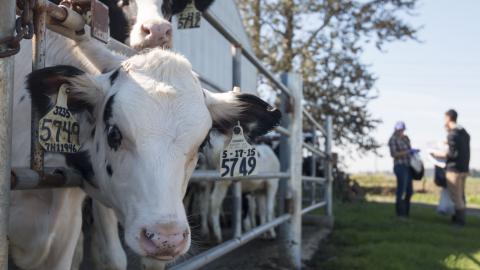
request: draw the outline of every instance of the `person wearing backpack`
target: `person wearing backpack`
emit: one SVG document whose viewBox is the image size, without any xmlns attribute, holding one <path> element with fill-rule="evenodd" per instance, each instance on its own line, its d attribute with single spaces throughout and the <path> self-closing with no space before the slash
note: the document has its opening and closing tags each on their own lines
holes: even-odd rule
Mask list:
<svg viewBox="0 0 480 270">
<path fill-rule="evenodd" d="M 446 172 L 447 188 L 451 198 L 455 205 L 455 213 L 452 217 L 452 222 L 457 225 L 462 226 L 466 225 L 465 212 L 466 207 L 465 198 L 465 183 L 469 172 L 470 152 L 470 137 L 467 131 L 461 126 L 457 124 L 458 113 L 452 108 L 445 113 L 445 127 L 448 133 L 447 138 L 448 149 L 447 152 L 433 153 L 431 154 L 436 158 L 442 158 L 446 159 Z"/>
<path fill-rule="evenodd" d="M 393 133 L 388 142 L 391 156 L 392 156 L 394 163 L 394 173 L 397 179 L 396 198 L 396 203 L 395 207 L 397 216 L 402 217 L 408 217 L 410 210 L 410 201 L 413 194 L 413 176 L 410 163 L 411 154 L 417 150 L 411 149 L 410 140 L 405 133 L 406 127 L 404 122 L 400 121 L 395 124 Z"/>
</svg>

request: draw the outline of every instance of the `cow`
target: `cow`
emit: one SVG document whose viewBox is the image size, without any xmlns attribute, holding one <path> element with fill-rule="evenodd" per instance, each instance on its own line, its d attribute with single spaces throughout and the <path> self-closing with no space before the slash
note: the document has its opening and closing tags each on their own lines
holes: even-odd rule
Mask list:
<svg viewBox="0 0 480 270">
<path fill-rule="evenodd" d="M 127 20 L 130 31 L 127 38 L 122 30 L 125 26 L 120 23 L 120 29 L 114 24 L 111 25 L 112 36 L 116 39 L 118 34 L 119 41 L 126 43 L 136 50 L 141 50 L 146 48 L 159 46 L 165 48 L 172 48 L 172 29 L 171 20 L 173 16 L 182 12 L 190 1 L 188 0 L 120 0 L 117 2 L 113 0 L 104 0 L 110 6 L 117 5 L 122 8 Z M 211 5 L 214 0 L 192 0 L 196 9 L 202 12 L 206 10 Z M 117 8 L 112 7 L 113 11 Z"/>
<path fill-rule="evenodd" d="M 245 216 L 243 222 L 245 229 L 247 230 L 256 225 L 256 208 L 257 204 L 261 225 L 272 220 L 274 215 L 276 194 L 278 187 L 278 179 L 274 178 L 272 179 L 246 180 L 242 182 L 242 193 L 249 195 L 244 197 L 248 200 L 248 212 Z M 214 183 L 212 192 L 208 183 L 202 183 L 205 187 L 202 191 L 208 194 L 201 193 L 197 196 L 204 198 L 209 198 L 209 200 L 200 200 L 201 217 L 201 234 L 206 237 L 209 233 L 207 222 L 204 220 L 207 215 L 213 232 L 214 241 L 217 243 L 222 243 L 222 236 L 220 222 L 220 213 L 223 202 L 229 187 L 232 181 L 219 181 Z M 211 169 L 219 169 L 221 152 L 230 140 L 230 135 L 226 136 L 224 132 L 220 132 L 214 129 L 210 133 L 210 141 L 202 150 L 205 156 L 207 167 Z M 258 173 L 276 172 L 280 172 L 280 162 L 272 149 L 268 146 L 264 144 L 255 145 L 257 153 L 257 163 Z M 267 238 L 275 238 L 275 232 L 273 228 L 264 236 Z M 254 137 L 246 135 L 249 140 L 253 141 Z"/>
<path fill-rule="evenodd" d="M 113 54 L 104 47 L 86 38 L 75 43 L 50 32 L 48 47 L 55 52 L 55 46 L 71 53 L 47 54 L 47 68 L 34 71 L 28 75 L 25 88 L 19 83 L 29 68 L 19 63 L 29 56 L 16 55 L 12 161 L 12 167 L 24 167 L 28 165 L 30 138 L 30 103 L 42 116 L 53 107 L 60 85 L 66 85 L 68 89 L 68 106 L 80 126 L 80 152 L 71 154 L 49 153 L 45 156 L 45 166 L 74 168 L 86 179 L 82 188 L 44 190 L 40 191 L 12 191 L 9 226 L 10 249 L 13 260 L 21 269 L 70 269 L 73 255 L 81 226 L 81 205 L 86 193 L 111 209 L 124 228 L 126 244 L 137 254 L 155 261 L 168 262 L 185 253 L 190 247 L 190 231 L 182 201 L 189 179 L 197 161 L 198 150 L 206 139 L 212 126 L 220 128 L 226 135 L 238 121 L 244 124 L 246 134 L 253 136 L 264 134 L 279 123 L 280 113 L 255 96 L 231 92 L 223 93 L 212 93 L 202 88 L 189 63 L 183 56 L 157 48 L 129 58 Z M 93 68 L 103 72 L 99 74 L 87 73 L 76 67 L 60 64 L 68 64 Z M 86 57 L 78 58 L 79 53 Z"/>
</svg>

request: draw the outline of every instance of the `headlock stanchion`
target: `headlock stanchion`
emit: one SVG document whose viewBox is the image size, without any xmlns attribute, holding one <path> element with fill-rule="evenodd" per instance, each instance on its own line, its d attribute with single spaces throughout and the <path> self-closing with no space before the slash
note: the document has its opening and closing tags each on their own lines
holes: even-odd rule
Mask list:
<svg viewBox="0 0 480 270">
<path fill-rule="evenodd" d="M 14 56 L 0 58 L 0 270 L 8 270 L 8 239 L 7 234 L 9 210 L 10 174 L 11 164 L 12 113 L 13 99 L 14 66 Z M 3 1 L 0 10 L 0 40 L 10 37 L 14 34 L 15 24 L 15 1 Z M 7 50 L 6 46 L 0 44 L 0 51 Z"/>
<path fill-rule="evenodd" d="M 232 45 L 232 86 L 241 86 L 241 60 L 242 56 L 253 64 L 257 69 L 276 89 L 281 91 L 282 124 L 275 129 L 280 135 L 280 156 L 281 172 L 270 173 L 248 176 L 226 178 L 220 179 L 233 181 L 233 220 L 234 238 L 172 267 L 175 269 L 198 269 L 246 243 L 258 237 L 270 229 L 280 226 L 277 243 L 284 252 L 285 263 L 292 269 L 299 269 L 301 265 L 301 219 L 302 215 L 325 206 L 328 217 L 333 215 L 332 202 L 332 165 L 330 161 L 332 154 L 332 117 L 328 116 L 324 127 L 316 121 L 312 115 L 302 107 L 302 83 L 299 76 L 294 74 L 284 74 L 281 81 L 270 71 L 249 51 L 213 16 L 207 12 L 203 16 L 209 24 L 221 34 Z M 37 139 L 39 116 L 32 109 L 31 148 L 31 168 L 11 168 L 11 123 L 13 95 L 13 57 L 0 58 L 0 270 L 6 270 L 8 266 L 8 240 L 7 235 L 9 192 L 10 188 L 21 190 L 28 189 L 82 186 L 83 178 L 74 171 L 62 168 L 44 168 L 43 159 L 44 152 Z M 69 38 L 75 38 L 85 33 L 84 27 L 89 31 L 81 15 L 72 10 L 62 6 L 58 6 L 46 0 L 30 0 L 35 4 L 33 25 L 35 30 L 33 45 L 33 70 L 45 67 L 46 51 L 46 27 Z M 261 180 L 275 178 L 280 180 L 278 194 L 278 216 L 269 222 L 243 233 L 241 229 L 241 180 Z M 3 1 L 0 11 L 0 56 L 5 55 L 4 38 L 13 36 L 15 27 L 15 0 Z M 325 198 L 320 199 L 316 196 L 320 189 L 312 188 L 311 202 L 302 210 L 302 181 L 307 187 L 318 185 L 326 186 Z M 219 181 L 219 173 L 215 171 L 196 171 L 192 176 L 191 182 L 206 181 Z M 312 156 L 312 164 L 311 176 L 302 176 L 302 149 L 307 150 Z M 135 54 L 134 50 L 110 38 L 107 48 L 131 56 Z M 303 116 L 311 123 L 313 139 L 311 145 L 303 140 Z M 316 176 L 317 160 L 323 160 L 324 177 Z M 316 136 L 317 132 L 325 138 L 324 150 L 319 149 Z M 220 90 L 214 83 L 200 78 L 203 83 Z M 91 0 L 76 0 L 85 4 Z"/>
</svg>

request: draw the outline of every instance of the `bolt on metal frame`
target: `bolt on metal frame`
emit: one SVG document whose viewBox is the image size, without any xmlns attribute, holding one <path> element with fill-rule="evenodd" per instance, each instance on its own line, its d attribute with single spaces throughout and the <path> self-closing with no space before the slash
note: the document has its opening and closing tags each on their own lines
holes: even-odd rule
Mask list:
<svg viewBox="0 0 480 270">
<path fill-rule="evenodd" d="M 264 76 L 282 92 L 283 126 L 275 128 L 281 134 L 280 155 L 282 172 L 226 179 L 234 181 L 234 238 L 173 267 L 172 269 L 197 269 L 256 238 L 269 229 L 280 226 L 280 243 L 286 251 L 286 262 L 293 268 L 299 269 L 301 265 L 300 257 L 301 233 L 301 215 L 326 205 L 328 215 L 332 216 L 332 184 L 331 163 L 326 161 L 324 178 L 314 176 L 302 176 L 302 147 L 306 148 L 314 155 L 327 160 L 331 157 L 332 139 L 332 118 L 328 116 L 325 130 L 302 106 L 302 88 L 289 81 L 290 75 L 284 74 L 281 82 L 252 54 L 243 48 L 242 44 L 209 13 L 205 11 L 204 18 L 231 43 L 233 67 L 232 74 L 232 86 L 241 86 L 240 64 L 242 55 L 249 60 L 257 69 Z M 82 186 L 83 178 L 70 169 L 60 172 L 54 168 L 44 168 L 43 159 L 43 149 L 39 146 L 37 137 L 38 115 L 32 112 L 31 147 L 31 168 L 10 168 L 11 146 L 11 120 L 13 96 L 13 57 L 0 59 L 0 145 L 0 270 L 8 269 L 8 243 L 7 236 L 9 189 L 26 189 Z M 270 222 L 257 227 L 241 235 L 241 180 L 267 179 L 265 178 L 280 178 L 279 197 L 279 216 Z M 76 12 L 55 5 L 45 0 L 37 0 L 34 13 L 35 35 L 33 42 L 33 70 L 45 67 L 46 42 L 45 37 L 47 25 L 51 30 L 59 32 L 58 26 L 48 24 L 47 15 L 75 31 L 84 27 L 84 23 Z M 314 203 L 302 210 L 302 180 L 328 185 L 326 200 Z M 302 127 L 303 115 L 318 129 L 326 138 L 325 152 L 312 145 L 303 142 Z M 12 34 L 15 22 L 15 1 L 11 0 L 3 4 L 0 14 L 0 38 Z M 218 178 L 218 172 L 206 171 L 196 171 L 192 177 L 192 181 L 212 181 Z M 135 51 L 113 39 L 107 45 L 110 49 L 132 56 Z M 215 86 L 214 83 L 201 79 L 204 84 Z M 71 37 L 67 32 L 60 30 L 60 34 Z"/>
</svg>

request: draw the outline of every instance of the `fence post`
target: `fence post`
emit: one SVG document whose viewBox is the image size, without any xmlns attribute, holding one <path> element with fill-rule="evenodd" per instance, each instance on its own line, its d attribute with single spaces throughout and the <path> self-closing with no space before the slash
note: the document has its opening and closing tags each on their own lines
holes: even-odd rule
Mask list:
<svg viewBox="0 0 480 270">
<path fill-rule="evenodd" d="M 240 237 L 242 233 L 242 192 L 241 181 L 234 182 L 232 187 L 233 203 L 233 211 L 232 215 L 233 219 L 233 237 Z M 241 47 L 232 46 L 232 87 L 238 86 L 241 90 Z"/>
<path fill-rule="evenodd" d="M 285 225 L 281 231 L 282 249 L 285 249 L 285 259 L 290 269 L 301 269 L 301 218 L 302 196 L 302 145 L 303 141 L 302 124 L 302 115 L 303 84 L 301 78 L 298 74 L 289 73 L 287 74 L 282 74 L 282 80 L 290 90 L 291 96 L 291 122 L 289 130 L 290 132 L 290 153 L 289 157 L 290 173 L 290 178 L 288 184 L 288 189 L 286 195 L 285 206 L 285 210 L 291 214 L 291 218 Z M 284 117 L 288 117 L 286 114 Z"/>
<path fill-rule="evenodd" d="M 8 231 L 9 203 L 10 199 L 9 194 L 10 190 L 11 162 L 12 116 L 12 112 L 14 81 L 14 57 L 0 58 L 0 270 L 8 270 L 8 239 L 7 235 Z M 15 24 L 15 15 L 16 1 L 3 1 L 0 10 L 0 40 L 14 34 Z M 6 47 L 0 46 L 0 51 L 3 51 Z"/>
<path fill-rule="evenodd" d="M 333 199 L 332 186 L 333 182 L 332 171 L 332 147 L 333 131 L 332 116 L 328 115 L 326 118 L 326 132 L 325 149 L 327 157 L 325 167 L 325 173 L 327 188 L 326 192 L 327 214 L 328 217 L 333 217 Z"/>
<path fill-rule="evenodd" d="M 317 156 L 313 153 L 312 152 L 311 161 L 311 175 L 312 177 L 316 177 L 317 175 Z M 315 204 L 316 202 L 316 187 L 317 183 L 313 181 L 310 183 L 311 189 L 311 205 Z M 317 139 L 316 134 L 316 129 L 314 128 L 312 128 L 312 144 L 314 147 L 318 144 L 316 144 Z M 307 183 L 306 183 L 307 185 L 309 184 Z"/>
<path fill-rule="evenodd" d="M 33 16 L 35 34 L 32 41 L 32 47 L 33 51 L 32 58 L 32 70 L 40 69 L 45 67 L 46 49 L 46 8 L 45 10 L 46 0 L 37 0 Z M 30 168 L 43 175 L 44 163 L 44 151 L 38 140 L 38 125 L 41 117 L 36 109 L 31 111 L 31 132 L 30 161 Z"/>
</svg>

